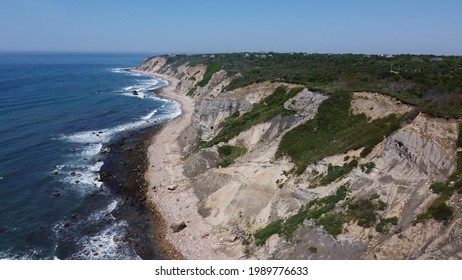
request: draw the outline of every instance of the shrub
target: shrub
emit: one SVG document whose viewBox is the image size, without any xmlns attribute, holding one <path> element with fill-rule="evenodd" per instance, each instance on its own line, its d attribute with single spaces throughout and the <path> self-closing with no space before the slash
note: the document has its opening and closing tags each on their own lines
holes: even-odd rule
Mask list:
<svg viewBox="0 0 462 280">
<path fill-rule="evenodd" d="M 207 85 L 212 77 L 214 73 L 218 72 L 221 68 L 221 66 L 219 63 L 215 62 L 211 62 L 207 64 L 207 67 L 202 80 L 197 83 L 196 86 L 203 87 Z"/>
<path fill-rule="evenodd" d="M 346 163 L 342 166 L 334 166 L 330 164 L 328 165 L 328 169 L 327 174 L 323 177 L 321 178 L 320 183 L 322 185 L 327 185 L 344 176 L 351 172 L 358 164 L 357 160 L 352 160 L 351 162 L 347 163 Z"/>
<path fill-rule="evenodd" d="M 255 239 L 255 243 L 257 246 L 261 246 L 265 244 L 266 240 L 274 234 L 277 234 L 281 232 L 281 226 L 283 221 L 282 220 L 279 220 L 272 222 L 269 224 L 264 228 L 259 231 L 254 235 Z"/>
<path fill-rule="evenodd" d="M 219 164 L 222 167 L 227 167 L 232 164 L 233 164 L 236 159 L 241 156 L 247 152 L 247 149 L 243 147 L 234 146 L 228 145 L 224 145 L 217 148 L 221 160 Z"/>
<path fill-rule="evenodd" d="M 294 88 L 287 92 L 287 87 L 277 87 L 273 93 L 265 98 L 259 103 L 254 104 L 252 111 L 241 115 L 238 111 L 223 121 L 221 129 L 216 137 L 213 138 L 208 144 L 208 146 L 212 146 L 222 142 L 226 142 L 257 124 L 269 121 L 278 115 L 283 115 L 281 116 L 290 115 L 296 113 L 295 111 L 285 109 L 284 106 L 285 101 L 286 101 L 294 96 L 304 88 Z"/>
<path fill-rule="evenodd" d="M 384 233 L 388 233 L 388 231 L 387 227 L 389 224 L 396 225 L 397 225 L 398 221 L 398 217 L 394 216 L 390 218 L 384 218 L 380 220 L 379 224 L 376 225 L 376 231 L 383 234 Z"/>
<path fill-rule="evenodd" d="M 399 127 L 403 119 L 393 114 L 381 119 L 375 120 L 369 123 L 364 114 L 354 115 L 350 114 L 351 93 L 347 92 L 337 92 L 331 96 L 320 105 L 316 117 L 302 124 L 287 132 L 283 137 L 279 145 L 276 156 L 289 155 L 297 166 L 297 173 L 301 174 L 308 165 L 328 156 L 344 153 L 352 149 L 358 149 L 362 147 L 367 147 L 364 149 L 371 149 Z"/>
<path fill-rule="evenodd" d="M 373 162 L 369 162 L 365 164 L 363 164 L 360 166 L 362 171 L 366 173 L 366 174 L 370 174 L 375 167 L 375 163 Z"/>
</svg>

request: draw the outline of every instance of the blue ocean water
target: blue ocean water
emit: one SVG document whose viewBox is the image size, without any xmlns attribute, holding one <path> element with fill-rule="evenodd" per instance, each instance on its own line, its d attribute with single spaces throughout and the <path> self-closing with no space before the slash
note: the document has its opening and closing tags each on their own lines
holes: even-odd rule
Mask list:
<svg viewBox="0 0 462 280">
<path fill-rule="evenodd" d="M 151 90 L 165 85 L 164 81 L 147 76 L 126 72 L 125 68 L 139 65 L 147 55 L 140 54 L 44 54 L 0 53 L 0 259 L 53 259 L 57 258 L 88 259 L 96 258 L 109 259 L 134 259 L 139 258 L 131 247 L 117 241 L 127 227 L 126 221 L 115 219 L 111 214 L 122 202 L 108 193 L 107 203 L 92 211 L 72 227 L 93 228 L 87 233 L 81 231 L 70 239 L 63 230 L 63 223 L 75 210 L 84 208 L 88 197 L 96 190 L 105 190 L 106 186 L 98 180 L 98 171 L 102 165 L 101 152 L 105 144 L 124 131 L 138 129 L 173 117 L 179 113 L 178 104 L 158 98 Z M 63 251 L 63 243 L 72 243 L 72 253 Z M 60 197 L 54 197 L 53 192 L 60 192 Z M 135 89 L 138 95 L 132 94 Z"/>
</svg>

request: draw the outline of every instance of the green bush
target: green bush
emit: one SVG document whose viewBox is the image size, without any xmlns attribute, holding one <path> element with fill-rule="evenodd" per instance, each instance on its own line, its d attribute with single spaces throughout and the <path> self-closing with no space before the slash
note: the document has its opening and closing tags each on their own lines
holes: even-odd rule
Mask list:
<svg viewBox="0 0 462 280">
<path fill-rule="evenodd" d="M 366 174 L 370 174 L 375 167 L 375 163 L 373 162 L 368 162 L 368 163 L 360 165 L 362 171 L 366 173 Z"/>
<path fill-rule="evenodd" d="M 287 88 L 283 87 L 278 87 L 273 93 L 265 98 L 260 102 L 253 105 L 253 110 L 242 115 L 237 112 L 228 117 L 221 125 L 222 126 L 217 136 L 212 139 L 208 144 L 208 146 L 212 146 L 222 142 L 226 142 L 257 124 L 269 121 L 278 115 L 283 115 L 281 116 L 290 115 L 296 113 L 295 111 L 285 109 L 284 106 L 285 101 L 286 101 L 294 96 L 304 88 L 294 88 L 287 92 Z"/>
<path fill-rule="evenodd" d="M 383 234 L 384 233 L 388 233 L 387 227 L 389 224 L 393 225 L 397 225 L 398 221 L 398 217 L 394 216 L 390 218 L 384 218 L 380 220 L 379 224 L 376 225 L 376 231 Z"/>
<path fill-rule="evenodd" d="M 451 219 L 453 214 L 453 208 L 449 206 L 445 202 L 441 200 L 437 200 L 436 203 L 434 203 L 430 206 L 429 211 L 430 215 L 436 220 L 439 221 L 447 221 Z"/>
<path fill-rule="evenodd" d="M 257 246 L 261 246 L 265 244 L 266 240 L 274 234 L 279 234 L 281 231 L 282 220 L 279 220 L 272 222 L 269 224 L 264 228 L 259 231 L 254 235 L 255 239 L 255 243 Z"/>
<path fill-rule="evenodd" d="M 334 237 L 341 233 L 343 228 L 343 214 L 335 214 L 331 213 L 338 202 L 344 200 L 349 192 L 348 185 L 343 185 L 339 187 L 334 195 L 327 196 L 323 198 L 313 200 L 306 205 L 301 207 L 297 213 L 290 217 L 284 220 L 279 220 L 268 225 L 259 231 L 254 235 L 257 245 L 263 245 L 270 236 L 274 234 L 278 234 L 285 237 L 289 241 L 295 232 L 304 221 L 312 219 L 318 225 L 323 225 L 326 231 L 334 236 Z"/>
<path fill-rule="evenodd" d="M 348 217 L 352 220 L 356 220 L 359 226 L 370 228 L 377 220 L 376 205 L 370 200 L 366 199 L 362 199 L 358 201 L 349 205 L 347 213 Z"/>
<path fill-rule="evenodd" d="M 352 95 L 348 92 L 338 92 L 326 100 L 319 106 L 317 114 L 315 118 L 304 123 L 287 132 L 283 137 L 277 151 L 276 156 L 289 155 L 297 166 L 297 174 L 302 173 L 308 165 L 328 156 L 344 153 L 352 149 L 358 149 L 362 147 L 373 147 L 394 131 L 399 128 L 404 116 L 399 117 L 393 114 L 381 119 L 375 120 L 369 123 L 364 114 L 354 115 L 349 114 Z"/>
<path fill-rule="evenodd" d="M 228 145 L 224 145 L 217 148 L 221 160 L 219 164 L 222 167 L 227 167 L 235 162 L 236 159 L 241 156 L 247 152 L 247 149 L 243 147 L 234 146 Z"/>
<path fill-rule="evenodd" d="M 439 195 L 426 211 L 421 214 L 417 216 L 416 221 L 415 219 L 414 224 L 424 222 L 430 218 L 432 218 L 438 221 L 447 222 L 452 218 L 453 212 L 453 208 L 445 203 L 451 198 L 453 194 L 455 189 L 443 183 L 439 182 L 431 185 L 430 188 L 433 192 L 439 194 Z"/>
<path fill-rule="evenodd" d="M 462 148 L 462 123 L 460 123 L 458 127 L 458 133 L 457 146 L 458 148 Z"/>
<path fill-rule="evenodd" d="M 207 67 L 202 80 L 197 83 L 196 86 L 203 87 L 207 85 L 212 77 L 214 73 L 218 72 L 221 68 L 221 64 L 220 64 L 216 62 L 211 62 L 207 64 Z"/>
<path fill-rule="evenodd" d="M 320 184 L 324 186 L 329 184 L 346 175 L 350 173 L 358 164 L 357 160 L 352 160 L 351 162 L 347 163 L 346 163 L 342 166 L 334 166 L 330 164 L 328 165 L 328 169 L 327 174 L 323 177 L 321 178 L 320 183 Z"/>
</svg>

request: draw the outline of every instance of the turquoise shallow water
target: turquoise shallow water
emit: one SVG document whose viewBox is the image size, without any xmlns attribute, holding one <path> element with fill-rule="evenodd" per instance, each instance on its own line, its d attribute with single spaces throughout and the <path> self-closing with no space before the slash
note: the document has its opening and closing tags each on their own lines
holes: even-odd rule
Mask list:
<svg viewBox="0 0 462 280">
<path fill-rule="evenodd" d="M 165 82 L 151 77 L 129 73 L 123 69 L 140 64 L 147 55 L 140 54 L 46 54 L 0 53 L 0 258 L 13 259 L 52 259 L 56 258 L 89 259 L 95 258 L 110 259 L 135 259 L 139 257 L 129 245 L 115 242 L 127 229 L 127 223 L 111 215 L 122 202 L 97 180 L 99 170 L 103 164 L 101 151 L 106 143 L 128 131 L 139 129 L 172 118 L 179 113 L 178 104 L 156 97 L 151 90 L 164 86 Z M 63 220 L 73 213 L 82 209 L 89 209 L 76 226 L 83 229 L 65 233 L 62 229 Z M 96 190 L 103 190 L 106 199 L 97 205 L 87 206 L 88 197 Z M 53 192 L 61 192 L 59 197 L 52 196 Z M 68 253 L 65 248 L 72 248 Z"/>
</svg>

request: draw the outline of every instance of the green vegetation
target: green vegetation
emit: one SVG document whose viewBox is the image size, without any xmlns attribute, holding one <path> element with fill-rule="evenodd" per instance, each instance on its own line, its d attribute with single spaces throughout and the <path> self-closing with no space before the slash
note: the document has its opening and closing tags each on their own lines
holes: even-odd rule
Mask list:
<svg viewBox="0 0 462 280">
<path fill-rule="evenodd" d="M 207 64 L 206 72 L 204 74 L 203 79 L 196 84 L 196 86 L 202 87 L 206 86 L 212 77 L 214 73 L 218 72 L 221 68 L 221 64 L 217 62 L 211 62 Z"/>
<path fill-rule="evenodd" d="M 376 224 L 379 214 L 378 212 L 386 209 L 386 203 L 378 199 L 378 195 L 373 195 L 368 199 L 362 199 L 355 201 L 347 201 L 341 205 L 337 205 L 340 201 L 344 201 L 349 193 L 348 184 L 340 186 L 334 195 L 327 196 L 323 198 L 313 200 L 301 207 L 297 213 L 287 219 L 274 221 L 254 234 L 256 245 L 260 246 L 265 244 L 266 240 L 275 233 L 289 240 L 293 237 L 294 233 L 305 220 L 312 220 L 317 226 L 323 226 L 325 231 L 335 237 L 343 232 L 343 224 L 353 221 L 357 221 L 358 225 L 364 227 L 371 227 Z M 380 232 L 385 232 L 385 227 L 389 224 L 397 225 L 397 217 L 382 219 L 378 225 Z"/>
<path fill-rule="evenodd" d="M 388 218 L 382 218 L 379 223 L 379 224 L 376 225 L 376 230 L 377 232 L 382 234 L 384 233 L 388 233 L 388 225 L 397 225 L 398 222 L 398 218 L 395 216 Z"/>
<path fill-rule="evenodd" d="M 452 196 L 454 192 L 454 188 L 447 185 L 447 184 L 440 182 L 431 185 L 430 188 L 433 192 L 439 194 L 439 195 L 426 211 L 418 216 L 414 224 L 424 222 L 430 218 L 440 221 L 446 222 L 452 218 L 453 211 L 452 207 L 447 205 L 446 203 Z"/>
<path fill-rule="evenodd" d="M 233 164 L 236 159 L 247 152 L 247 149 L 243 147 L 240 147 L 228 145 L 225 145 L 218 147 L 218 152 L 221 159 L 220 163 L 218 164 L 222 167 L 227 167 L 232 164 Z"/>
<path fill-rule="evenodd" d="M 375 167 L 376 166 L 374 162 L 368 162 L 368 163 L 360 165 L 361 170 L 367 174 L 370 174 Z"/>
<path fill-rule="evenodd" d="M 192 88 L 187 92 L 186 96 L 187 95 L 188 96 L 192 96 L 197 88 L 196 86 Z"/>
<path fill-rule="evenodd" d="M 254 235 L 255 239 L 255 243 L 257 246 L 261 246 L 265 244 L 266 240 L 274 234 L 280 234 L 282 226 L 283 220 L 279 220 L 272 222 L 269 224 L 264 228 L 259 231 Z"/>
<path fill-rule="evenodd" d="M 449 180 L 449 182 L 455 182 L 453 186 L 454 190 L 458 192 L 458 193 L 462 193 L 462 152 L 458 152 L 457 155 L 457 162 L 456 169 L 450 177 Z"/>
<path fill-rule="evenodd" d="M 386 204 L 382 201 L 378 199 L 361 199 L 357 201 L 348 205 L 347 215 L 347 219 L 357 221 L 358 225 L 364 227 L 368 228 L 375 224 L 377 220 L 377 211 L 382 211 L 386 209 Z"/>
<path fill-rule="evenodd" d="M 461 180 L 462 170 L 462 152 L 457 152 L 456 166 L 456 170 L 452 173 L 448 180 L 449 182 L 453 181 L 456 182 Z"/>
<path fill-rule="evenodd" d="M 455 171 L 451 175 L 448 179 L 446 183 L 438 182 L 431 185 L 430 188 L 433 192 L 439 195 L 426 211 L 418 216 L 414 223 L 415 224 L 424 222 L 430 218 L 432 218 L 438 221 L 447 222 L 452 218 L 454 209 L 446 203 L 451 198 L 455 191 L 461 194 L 462 190 L 462 152 L 457 152 L 456 167 Z M 459 132 L 457 142 L 457 147 L 460 147 L 462 140 L 461 123 L 459 126 Z"/>
<path fill-rule="evenodd" d="M 452 218 L 454 209 L 446 203 L 451 198 L 455 191 L 462 192 L 462 152 L 457 152 L 456 167 L 455 171 L 451 175 L 448 179 L 446 183 L 438 182 L 431 185 L 430 188 L 433 192 L 439 195 L 426 211 L 418 216 L 414 223 L 415 224 L 424 222 L 429 219 L 432 218 L 438 221 L 447 222 Z M 457 143 L 458 148 L 462 142 L 461 124 L 459 127 L 459 131 Z"/>
<path fill-rule="evenodd" d="M 456 145 L 457 145 L 457 148 L 462 148 L 462 123 L 460 123 L 458 127 L 458 137 Z"/>
<path fill-rule="evenodd" d="M 418 106 L 421 111 L 442 116 L 462 116 L 462 56 L 451 56 L 437 57 L 430 55 L 398 55 L 391 57 L 377 55 L 343 54 L 335 55 L 327 54 L 275 53 L 271 52 L 262 54 L 254 53 L 236 53 L 208 55 L 180 55 L 173 57 L 166 56 L 168 62 L 174 71 L 179 65 L 187 63 L 191 66 L 202 64 L 216 63 L 230 75 L 241 74 L 235 79 L 223 90 L 231 90 L 257 82 L 268 81 L 276 81 L 299 84 L 303 85 L 311 89 L 331 93 L 339 91 L 369 91 L 385 93 L 396 97 L 405 102 Z"/>
<path fill-rule="evenodd" d="M 320 199 L 316 199 L 304 206 L 300 208 L 296 214 L 284 220 L 278 220 L 271 223 L 264 228 L 255 233 L 255 243 L 260 246 L 264 244 L 268 238 L 274 234 L 278 234 L 285 237 L 287 240 L 291 239 L 294 233 L 305 220 L 313 219 L 317 225 L 328 225 L 328 228 L 325 228 L 329 233 L 335 236 L 341 233 L 341 229 L 342 225 L 340 225 L 340 232 L 339 229 L 338 223 L 333 223 L 329 221 L 329 219 L 321 217 L 325 214 L 329 214 L 335 207 L 338 202 L 345 199 L 349 191 L 347 185 L 343 185 L 337 190 L 335 194 Z"/>
<path fill-rule="evenodd" d="M 312 246 L 307 249 L 311 252 L 309 253 L 316 254 L 318 250 L 317 247 L 313 246 Z"/>
<path fill-rule="evenodd" d="M 355 168 L 358 164 L 357 160 L 352 160 L 352 161 L 348 163 L 344 163 L 344 165 L 342 166 L 334 166 L 330 164 L 328 165 L 328 169 L 327 174 L 323 177 L 321 178 L 320 183 L 320 184 L 324 186 L 327 185 L 344 176 L 351 172 L 351 170 Z"/>
<path fill-rule="evenodd" d="M 387 117 L 375 120 L 369 123 L 364 114 L 354 115 L 350 114 L 350 105 L 352 97 L 351 93 L 345 92 L 340 92 L 333 95 L 319 106 L 318 113 L 315 118 L 304 123 L 291 130 L 284 135 L 277 151 L 276 156 L 280 156 L 285 154 L 289 155 L 297 166 L 297 174 L 302 173 L 308 165 L 328 156 L 344 153 L 352 149 L 357 149 L 364 147 L 371 149 L 399 127 L 404 118 L 403 116 L 399 117 L 393 114 Z"/>
<path fill-rule="evenodd" d="M 252 111 L 244 114 L 242 116 L 237 112 L 230 116 L 222 123 L 222 127 L 218 135 L 211 140 L 208 144 L 208 146 L 212 146 L 221 142 L 226 142 L 236 136 L 240 133 L 251 128 L 254 125 L 268 121 L 278 115 L 284 116 L 294 114 L 295 111 L 284 109 L 284 103 L 291 98 L 304 89 L 299 87 L 291 89 L 287 93 L 287 88 L 283 87 L 278 87 L 272 94 L 265 98 L 259 103 L 254 104 Z"/>
</svg>

